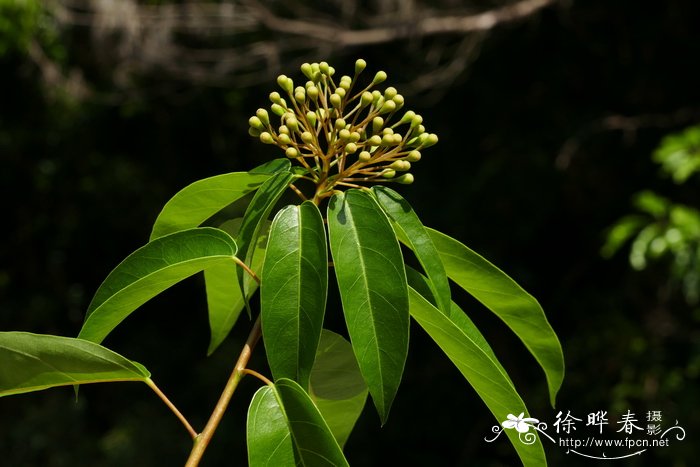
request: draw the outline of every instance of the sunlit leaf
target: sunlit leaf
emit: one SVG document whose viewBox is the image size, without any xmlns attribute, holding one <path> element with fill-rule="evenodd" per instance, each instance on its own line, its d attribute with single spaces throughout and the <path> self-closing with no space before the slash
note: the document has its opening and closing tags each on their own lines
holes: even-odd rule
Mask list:
<svg viewBox="0 0 700 467">
<path fill-rule="evenodd" d="M 311 373 L 310 390 L 312 398 L 339 444 L 343 447 L 364 407 L 368 393 L 367 387 L 361 374 L 350 343 L 341 336 L 331 331 L 323 329 L 313 368 Z"/>
<path fill-rule="evenodd" d="M 129 381 L 147 381 L 151 374 L 141 365 L 95 343 L 80 339 L 22 332 L 0 332 L 0 396 L 24 393 L 60 386 L 104 382 Z"/>
<path fill-rule="evenodd" d="M 507 374 L 478 330 L 467 316 L 453 302 L 450 316 L 446 315 L 439 310 L 412 288 L 409 289 L 411 315 L 445 353 L 467 380 L 494 415 L 498 424 L 507 419 L 508 414 L 529 414 L 526 407 Z M 515 430 L 505 430 L 525 467 L 535 467 L 546 466 L 545 454 L 540 439 L 530 446 L 520 441 Z"/>
<path fill-rule="evenodd" d="M 275 173 L 281 170 L 288 170 L 290 163 L 288 159 L 278 159 L 252 170 L 248 172 L 237 172 L 219 175 L 194 182 L 176 193 L 165 205 L 155 221 L 150 238 L 152 240 L 167 234 L 199 226 L 203 222 L 230 204 L 258 188 Z"/>
<path fill-rule="evenodd" d="M 323 219 L 316 205 L 310 202 L 305 202 L 298 206 L 290 205 L 279 211 L 272 222 L 262 273 L 264 278 L 261 287 L 261 313 L 263 337 L 269 365 L 275 379 L 286 378 L 296 380 L 303 388 L 308 388 L 309 375 L 314 361 L 322 327 L 326 303 L 328 276 L 327 244 Z"/>
<path fill-rule="evenodd" d="M 428 229 L 449 277 L 504 321 L 508 326 L 522 341 L 544 370 L 547 379 L 551 402 L 553 406 L 564 375 L 564 360 L 560 343 L 537 300 L 520 287 L 515 281 L 485 259 L 456 240 L 432 229 Z"/>
<path fill-rule="evenodd" d="M 138 249 L 121 262 L 108 276 L 98 289 L 89 306 L 85 321 L 78 337 L 99 343 L 125 318 L 144 303 L 178 282 L 207 268 L 225 263 L 233 263 L 236 252 L 236 243 L 227 233 L 215 228 L 203 227 L 176 232 L 157 239 Z"/>
<path fill-rule="evenodd" d="M 386 422 L 389 411 L 401 380 L 408 349 L 409 331 L 407 285 L 403 260 L 398 242 L 387 217 L 371 195 L 362 191 L 353 189 L 332 196 L 328 209 L 328 224 L 331 250 L 344 313 L 353 349 L 382 423 Z"/>
<path fill-rule="evenodd" d="M 429 280 L 429 284 L 439 309 L 449 314 L 451 298 L 449 282 L 443 265 L 428 232 L 408 202 L 393 190 L 382 186 L 376 186 L 372 189 L 380 205 L 400 230 L 399 238 L 406 243 L 414 252 Z"/>
</svg>

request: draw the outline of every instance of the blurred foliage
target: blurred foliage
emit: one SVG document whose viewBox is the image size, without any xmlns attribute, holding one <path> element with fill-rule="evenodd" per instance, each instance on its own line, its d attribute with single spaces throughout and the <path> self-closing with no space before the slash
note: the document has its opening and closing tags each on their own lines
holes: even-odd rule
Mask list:
<svg viewBox="0 0 700 467">
<path fill-rule="evenodd" d="M 649 190 L 645 190 L 635 195 L 634 206 L 645 215 L 629 215 L 620 219 L 610 228 L 606 242 L 602 249 L 603 256 L 609 258 L 632 239 L 628 261 L 635 270 L 644 270 L 650 261 L 669 260 L 671 279 L 681 285 L 684 296 L 688 304 L 697 305 L 700 300 L 700 211 L 690 206 L 675 203 Z M 700 126 L 695 126 L 676 134 L 665 137 L 653 157 L 654 161 L 661 164 L 663 173 L 671 176 L 674 181 L 679 184 L 685 183 L 693 173 L 700 171 Z"/>
</svg>

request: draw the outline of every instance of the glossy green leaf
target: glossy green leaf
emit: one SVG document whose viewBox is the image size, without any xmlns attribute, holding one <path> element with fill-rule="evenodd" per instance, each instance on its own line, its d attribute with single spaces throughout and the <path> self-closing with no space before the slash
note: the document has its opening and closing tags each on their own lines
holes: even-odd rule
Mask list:
<svg viewBox="0 0 700 467">
<path fill-rule="evenodd" d="M 247 434 L 249 465 L 253 467 L 264 466 L 287 466 L 295 465 L 309 467 L 337 467 L 349 465 L 328 426 L 307 393 L 294 381 L 282 377 L 275 385 L 258 390 L 249 409 Z"/>
<path fill-rule="evenodd" d="M 328 280 L 328 263 L 326 237 L 323 219 L 316 205 L 307 201 L 298 206 L 290 205 L 279 211 L 272 223 L 262 272 L 261 297 L 261 309 L 262 331 L 269 365 L 275 379 L 286 378 L 296 380 L 303 388 L 308 388 L 309 375 L 313 365 L 321 333 L 325 310 Z"/>
<path fill-rule="evenodd" d="M 328 225 L 331 250 L 345 318 L 354 352 L 382 422 L 386 422 L 389 411 L 401 380 L 408 349 L 409 331 L 408 304 L 406 276 L 399 244 L 387 217 L 371 195 L 363 191 L 353 189 L 332 196 L 328 209 Z"/>
<path fill-rule="evenodd" d="M 256 391 L 249 407 L 247 421 L 247 433 L 248 463 L 249 467 L 297 467 L 298 462 L 289 427 L 283 410 L 278 400 L 273 387 L 265 386 Z"/>
<path fill-rule="evenodd" d="M 323 329 L 310 379 L 310 390 L 312 398 L 339 444 L 343 446 L 347 440 L 365 405 L 368 393 L 367 387 L 362 376 L 350 343 L 341 336 L 331 331 Z"/>
<path fill-rule="evenodd" d="M 499 424 L 507 419 L 508 414 L 529 413 L 507 374 L 478 330 L 463 311 L 453 303 L 450 315 L 446 315 L 436 308 L 427 300 L 412 288 L 409 289 L 411 315 L 445 353 L 471 385 L 493 414 Z M 516 430 L 505 430 L 525 467 L 533 467 L 546 466 L 545 454 L 540 439 L 531 445 L 520 442 Z"/>
<path fill-rule="evenodd" d="M 238 319 L 245 305 L 240 288 L 237 281 L 237 269 L 241 266 L 226 262 L 221 264 L 207 268 L 204 273 L 211 336 L 208 351 L 208 355 L 212 354 L 225 339 Z M 267 231 L 269 226 L 264 225 L 256 243 L 250 268 L 259 276 L 264 258 L 267 241 Z M 235 239 L 238 233 L 243 218 L 238 218 L 223 223 L 219 228 L 227 232 Z M 257 291 L 257 283 L 247 274 L 244 279 L 247 283 L 248 299 Z"/>
<path fill-rule="evenodd" d="M 97 344 L 80 339 L 48 335 L 42 335 L 23 332 L 0 332 L 0 396 L 24 393 L 60 386 L 104 382 L 131 381 L 147 381 L 151 374 L 140 364 L 133 362 L 110 350 Z"/>
<path fill-rule="evenodd" d="M 450 278 L 503 320 L 508 326 L 522 341 L 544 370 L 549 387 L 550 399 L 553 406 L 564 375 L 564 360 L 560 343 L 537 300 L 520 287 L 515 281 L 485 259 L 456 240 L 433 229 L 428 229 L 434 244 L 438 251 L 447 273 Z"/>
<path fill-rule="evenodd" d="M 178 231 L 196 227 L 216 213 L 232 203 L 258 188 L 275 173 L 289 169 L 290 164 L 288 159 L 279 159 L 247 172 L 237 172 L 219 175 L 194 182 L 176 193 L 165 205 L 155 221 L 150 238 L 150 240 Z"/>
<path fill-rule="evenodd" d="M 432 291 L 439 309 L 446 313 L 450 312 L 451 294 L 448 279 L 442 262 L 428 232 L 408 202 L 393 190 L 382 186 L 376 186 L 372 189 L 380 205 L 399 230 L 398 235 L 414 252 L 429 280 L 429 285 Z"/>
<path fill-rule="evenodd" d="M 245 263 L 250 265 L 254 249 L 250 246 L 255 244 L 263 226 L 276 202 L 278 201 L 284 191 L 288 188 L 289 184 L 293 178 L 292 174 L 288 172 L 279 172 L 265 182 L 255 194 L 245 213 L 237 239 L 239 256 Z M 241 267 L 238 271 L 238 284 L 246 297 L 250 288 L 246 283 L 244 279 L 246 274 Z"/>
<path fill-rule="evenodd" d="M 121 262 L 108 276 L 98 289 L 89 306 L 85 321 L 78 337 L 99 343 L 122 321 L 142 304 L 178 282 L 207 268 L 225 263 L 233 263 L 236 252 L 236 242 L 225 232 L 211 227 L 202 227 L 176 232 L 157 239 L 138 249 Z"/>
</svg>

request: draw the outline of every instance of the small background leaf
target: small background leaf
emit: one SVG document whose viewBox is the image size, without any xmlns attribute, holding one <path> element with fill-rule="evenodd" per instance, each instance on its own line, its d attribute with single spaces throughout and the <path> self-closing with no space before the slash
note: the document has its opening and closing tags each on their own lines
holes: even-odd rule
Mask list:
<svg viewBox="0 0 700 467">
<path fill-rule="evenodd" d="M 368 393 L 367 387 L 361 374 L 350 343 L 340 335 L 328 330 L 323 329 L 311 375 L 311 396 L 339 444 L 343 446 L 347 440 L 364 407 Z"/>
<path fill-rule="evenodd" d="M 80 339 L 22 332 L 0 332 L 0 396 L 24 393 L 60 386 L 101 382 L 132 381 L 146 381 L 151 374 L 141 365 L 97 344 Z"/>
</svg>

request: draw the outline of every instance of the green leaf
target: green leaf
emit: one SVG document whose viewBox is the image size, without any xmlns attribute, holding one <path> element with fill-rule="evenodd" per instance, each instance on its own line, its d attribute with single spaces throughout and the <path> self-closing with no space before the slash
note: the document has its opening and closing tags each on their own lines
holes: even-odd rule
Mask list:
<svg viewBox="0 0 700 467">
<path fill-rule="evenodd" d="M 264 183 L 255 194 L 244 215 L 243 221 L 237 239 L 239 257 L 247 264 L 251 263 L 253 252 L 251 245 L 254 245 L 260 233 L 261 229 L 275 204 L 289 185 L 294 176 L 288 172 L 281 172 L 276 174 Z M 247 296 L 250 287 L 244 281 L 245 272 L 242 268 L 238 270 L 238 281 L 244 296 Z"/>
<path fill-rule="evenodd" d="M 249 467 L 256 467 L 260 466 L 269 467 L 295 467 L 298 463 L 290 431 L 284 413 L 276 396 L 274 388 L 270 386 L 264 386 L 256 392 L 249 407 L 247 421 L 247 442 Z"/>
<path fill-rule="evenodd" d="M 250 466 L 288 466 L 296 465 L 308 467 L 327 466 L 332 467 L 349 466 L 341 449 L 320 413 L 306 392 L 294 381 L 282 378 L 273 385 L 259 390 L 254 397 L 249 409 L 248 418 L 247 440 Z"/>
<path fill-rule="evenodd" d="M 194 182 L 178 192 L 167 202 L 155 221 L 150 238 L 152 240 L 170 233 L 199 226 L 204 221 L 230 204 L 258 188 L 275 173 L 289 169 L 290 164 L 288 159 L 277 159 L 248 172 L 237 172 L 219 175 Z"/>
<path fill-rule="evenodd" d="M 270 368 L 275 379 L 286 378 L 296 380 L 303 388 L 308 388 L 309 377 L 314 361 L 324 318 L 328 281 L 328 263 L 326 237 L 323 219 L 316 205 L 307 201 L 298 206 L 288 206 L 278 212 L 273 221 L 262 271 L 261 298 L 261 314 L 263 338 Z"/>
<path fill-rule="evenodd" d="M 434 244 L 438 251 L 447 273 L 450 278 L 503 320 L 522 341 L 544 370 L 550 392 L 550 401 L 553 406 L 564 375 L 564 360 L 560 343 L 537 300 L 520 287 L 515 281 L 485 259 L 456 240 L 433 229 L 428 229 Z"/>
<path fill-rule="evenodd" d="M 439 346 L 464 376 L 496 418 L 499 424 L 507 419 L 508 414 L 529 413 L 507 374 L 478 330 L 467 316 L 453 302 L 450 316 L 446 315 L 436 308 L 411 287 L 409 293 L 411 315 Z M 530 446 L 519 441 L 516 430 L 505 430 L 525 467 L 546 466 L 546 459 L 540 439 Z"/>
<path fill-rule="evenodd" d="M 328 208 L 328 221 L 330 245 L 344 313 L 353 349 L 381 420 L 385 424 L 392 403 L 400 383 L 408 350 L 409 328 L 407 286 L 405 270 L 399 244 L 387 217 L 371 195 L 363 191 L 353 189 L 332 196 Z"/>
<path fill-rule="evenodd" d="M 132 381 L 147 381 L 151 374 L 141 365 L 97 344 L 80 339 L 48 335 L 42 335 L 23 332 L 0 332 L 0 396 L 31 392 L 59 386 L 103 382 Z"/>
<path fill-rule="evenodd" d="M 138 249 L 121 262 L 108 276 L 98 289 L 89 306 L 85 321 L 78 337 L 84 339 L 99 343 L 122 321 L 142 304 L 178 282 L 207 268 L 225 263 L 233 263 L 236 252 L 236 243 L 227 233 L 215 228 L 203 227 L 176 232 L 157 239 Z"/>
<path fill-rule="evenodd" d="M 337 441 L 342 447 L 347 440 L 364 407 L 368 393 L 367 387 L 361 374 L 350 343 L 341 336 L 331 331 L 323 329 L 310 379 L 310 392 L 313 400 Z"/>
<path fill-rule="evenodd" d="M 206 269 L 204 273 L 211 337 L 207 353 L 211 355 L 229 334 L 245 305 L 241 290 L 237 282 L 237 271 L 238 265 L 226 262 Z M 257 240 L 250 267 L 259 277 L 264 258 L 267 241 L 267 234 L 261 234 Z M 225 231 L 235 238 L 239 230 L 243 218 L 238 218 L 224 222 L 219 228 Z M 245 278 L 248 288 L 248 300 L 257 291 L 257 284 L 247 273 Z M 262 230 L 266 232 L 268 226 L 263 226 Z"/>
<path fill-rule="evenodd" d="M 439 309 L 449 314 L 451 299 L 451 294 L 448 279 L 443 265 L 428 232 L 408 202 L 393 190 L 382 186 L 376 186 L 372 189 L 380 205 L 398 229 L 397 236 L 412 249 L 429 279 L 429 284 Z"/>
</svg>

